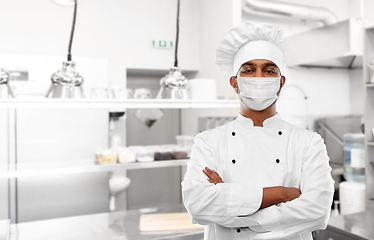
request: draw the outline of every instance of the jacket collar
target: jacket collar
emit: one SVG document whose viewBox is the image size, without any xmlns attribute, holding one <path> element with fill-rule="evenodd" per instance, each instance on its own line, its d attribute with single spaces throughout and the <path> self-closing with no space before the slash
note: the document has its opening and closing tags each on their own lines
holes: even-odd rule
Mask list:
<svg viewBox="0 0 374 240">
<path fill-rule="evenodd" d="M 282 121 L 283 121 L 279 113 L 276 113 L 275 115 L 271 117 L 264 120 L 263 125 L 264 128 L 280 129 L 282 125 Z M 244 116 L 239 113 L 238 118 L 236 119 L 239 124 L 245 127 L 255 127 L 252 120 L 249 118 L 244 117 Z"/>
</svg>

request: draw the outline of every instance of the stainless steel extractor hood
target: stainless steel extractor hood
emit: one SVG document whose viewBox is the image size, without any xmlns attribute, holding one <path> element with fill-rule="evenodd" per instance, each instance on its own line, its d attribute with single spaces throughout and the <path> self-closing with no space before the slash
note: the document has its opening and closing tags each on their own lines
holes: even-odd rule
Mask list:
<svg viewBox="0 0 374 240">
<path fill-rule="evenodd" d="M 346 68 L 361 68 L 363 60 L 363 23 L 362 19 L 351 18 L 337 23 L 314 29 L 286 38 L 287 54 L 286 59 L 286 65 L 290 67 L 300 66 L 319 67 Z"/>
</svg>

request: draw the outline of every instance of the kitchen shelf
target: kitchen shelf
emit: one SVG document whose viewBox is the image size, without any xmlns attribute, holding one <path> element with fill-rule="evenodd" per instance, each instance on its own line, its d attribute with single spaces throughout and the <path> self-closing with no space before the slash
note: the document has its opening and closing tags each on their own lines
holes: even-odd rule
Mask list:
<svg viewBox="0 0 374 240">
<path fill-rule="evenodd" d="M 167 160 L 157 161 L 143 162 L 123 163 L 100 165 L 95 164 L 93 160 L 85 160 L 71 161 L 51 163 L 32 163 L 26 164 L 4 165 L 0 165 L 0 179 L 19 178 L 33 177 L 48 176 L 53 176 L 63 174 L 70 174 L 96 172 L 103 172 L 121 170 L 141 169 L 166 167 L 181 166 L 186 165 L 190 159 L 179 159 L 177 160 Z"/>
<path fill-rule="evenodd" d="M 214 108 L 239 108 L 239 100 L 180 100 L 158 99 L 48 99 L 0 99 L 0 109 L 120 109 L 145 109 L 149 108 L 172 109 Z"/>
<path fill-rule="evenodd" d="M 363 75 L 365 103 L 364 110 L 365 133 L 366 139 L 371 140 L 366 142 L 365 155 L 365 166 L 373 166 L 372 164 L 374 161 L 374 141 L 372 141 L 372 130 L 374 127 L 374 110 L 372 102 L 372 92 L 374 88 L 374 83 L 369 83 L 372 76 L 371 71 L 369 67 L 364 67 L 364 71 Z M 373 45 L 374 35 L 374 22 L 365 21 L 365 26 L 366 30 L 364 34 L 364 62 L 363 66 L 367 66 L 374 61 L 374 49 Z M 365 168 L 366 188 L 366 192 L 365 196 L 366 208 L 368 210 L 374 210 L 374 200 L 370 200 L 374 198 L 374 186 L 373 182 L 374 176 L 374 168 Z"/>
</svg>

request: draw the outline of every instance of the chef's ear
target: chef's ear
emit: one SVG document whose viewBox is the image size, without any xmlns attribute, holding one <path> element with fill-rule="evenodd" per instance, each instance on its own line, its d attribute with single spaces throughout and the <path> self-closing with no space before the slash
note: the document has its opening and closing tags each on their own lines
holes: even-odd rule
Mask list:
<svg viewBox="0 0 374 240">
<path fill-rule="evenodd" d="M 236 76 L 232 76 L 231 78 L 230 76 L 230 84 L 234 89 L 236 93 L 238 93 L 237 82 Z"/>
<path fill-rule="evenodd" d="M 285 76 L 281 76 L 281 78 L 280 82 L 281 80 L 280 84 L 280 88 L 281 90 L 284 85 L 286 80 L 286 77 Z"/>
<path fill-rule="evenodd" d="M 285 76 L 281 76 L 280 83 L 280 89 L 278 90 L 277 94 L 278 96 L 280 92 L 284 85 L 286 80 Z"/>
</svg>

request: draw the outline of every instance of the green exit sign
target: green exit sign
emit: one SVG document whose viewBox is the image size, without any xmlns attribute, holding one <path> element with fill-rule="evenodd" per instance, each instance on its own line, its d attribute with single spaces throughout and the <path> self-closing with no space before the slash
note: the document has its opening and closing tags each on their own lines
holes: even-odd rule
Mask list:
<svg viewBox="0 0 374 240">
<path fill-rule="evenodd" d="M 152 46 L 156 48 L 172 48 L 174 46 L 173 41 L 167 40 L 152 40 Z"/>
</svg>

